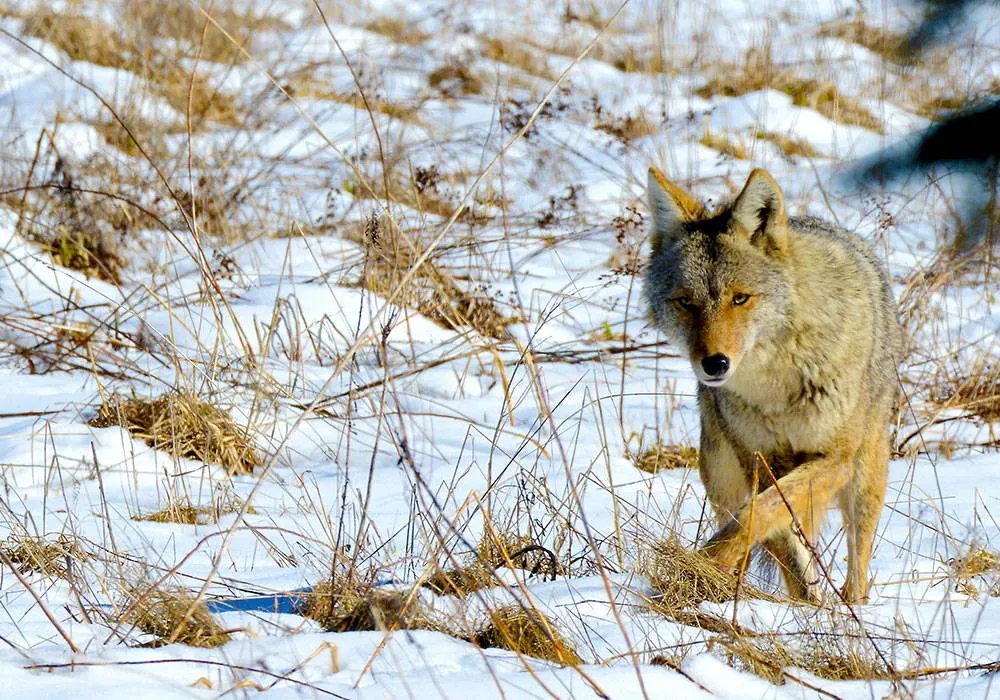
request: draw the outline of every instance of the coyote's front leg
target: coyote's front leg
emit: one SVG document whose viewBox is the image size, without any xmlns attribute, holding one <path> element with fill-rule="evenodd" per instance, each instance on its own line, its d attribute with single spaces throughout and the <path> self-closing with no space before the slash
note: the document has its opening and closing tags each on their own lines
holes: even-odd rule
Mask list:
<svg viewBox="0 0 1000 700">
<path fill-rule="evenodd" d="M 703 546 L 702 552 L 709 556 L 723 569 L 729 571 L 735 570 L 744 558 L 747 550 L 785 529 L 797 528 L 810 540 L 818 532 L 827 508 L 852 477 L 852 450 L 844 450 L 818 457 L 797 467 L 750 501 Z"/>
</svg>

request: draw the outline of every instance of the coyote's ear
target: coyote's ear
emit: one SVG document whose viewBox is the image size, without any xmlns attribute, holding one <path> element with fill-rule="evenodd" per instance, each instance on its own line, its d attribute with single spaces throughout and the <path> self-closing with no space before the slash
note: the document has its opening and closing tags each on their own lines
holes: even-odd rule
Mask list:
<svg viewBox="0 0 1000 700">
<path fill-rule="evenodd" d="M 682 224 L 697 218 L 703 213 L 703 206 L 679 187 L 668 180 L 658 168 L 652 166 L 648 172 L 648 200 L 652 216 L 653 228 L 651 236 L 652 252 L 654 256 L 668 243 L 674 241 L 683 234 Z"/>
<path fill-rule="evenodd" d="M 732 216 L 749 237 L 752 243 L 780 253 L 787 249 L 787 220 L 782 193 L 774 179 L 764 169 L 754 169 L 750 174 L 744 187 L 732 205 Z"/>
</svg>

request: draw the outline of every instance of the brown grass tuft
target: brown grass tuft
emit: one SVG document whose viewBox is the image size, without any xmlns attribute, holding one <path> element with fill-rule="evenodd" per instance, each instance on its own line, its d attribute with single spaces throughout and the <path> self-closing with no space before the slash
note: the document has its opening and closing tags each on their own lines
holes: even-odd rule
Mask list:
<svg viewBox="0 0 1000 700">
<path fill-rule="evenodd" d="M 991 597 L 1000 597 L 1000 577 L 996 576 L 1000 571 L 1000 557 L 993 551 L 973 544 L 965 555 L 951 559 L 948 563 L 951 569 L 951 576 L 955 581 L 955 590 L 974 599 L 979 599 L 980 591 L 977 580 L 986 587 Z M 995 576 L 986 576 L 993 573 Z"/>
<path fill-rule="evenodd" d="M 768 141 L 776 145 L 788 159 L 794 161 L 799 157 L 812 158 L 819 157 L 821 154 L 810 144 L 804 140 L 795 138 L 790 135 L 767 131 L 757 131 L 754 136 L 760 140 Z"/>
<path fill-rule="evenodd" d="M 422 609 L 415 594 L 375 589 L 355 582 L 346 584 L 328 581 L 320 584 L 308 595 L 308 602 L 304 615 L 317 621 L 324 629 L 331 632 L 412 630 L 417 629 L 444 631 L 442 625 L 432 621 Z"/>
<path fill-rule="evenodd" d="M 453 98 L 481 94 L 485 88 L 482 79 L 474 73 L 464 64 L 456 62 L 449 62 L 432 71 L 428 77 L 429 84 L 447 97 Z"/>
<path fill-rule="evenodd" d="M 641 570 L 657 594 L 652 603 L 655 610 L 668 613 L 696 607 L 703 601 L 718 602 L 733 600 L 738 590 L 741 598 L 760 598 L 773 600 L 773 597 L 748 584 L 745 580 L 740 582 L 737 576 L 720 570 L 709 558 L 699 552 L 686 548 L 675 538 L 670 538 L 657 543 Z"/>
<path fill-rule="evenodd" d="M 134 593 L 135 599 L 129 606 L 131 611 L 123 621 L 128 624 L 133 625 L 145 633 L 155 635 L 158 641 L 153 646 L 175 643 L 204 648 L 220 646 L 230 641 L 230 634 L 218 624 L 203 602 L 194 603 L 195 599 L 183 588 L 160 588 L 151 590 L 139 589 Z"/>
<path fill-rule="evenodd" d="M 648 119 L 645 113 L 641 111 L 634 115 L 629 114 L 622 117 L 606 114 L 600 114 L 595 128 L 609 134 L 624 143 L 656 134 L 659 127 Z"/>
<path fill-rule="evenodd" d="M 165 507 L 154 512 L 133 516 L 132 520 L 144 522 L 172 523 L 193 525 L 215 523 L 224 515 L 239 512 L 242 504 L 238 502 L 218 503 L 211 506 L 196 506 L 186 499 L 172 501 Z M 256 510 L 252 507 L 248 507 L 247 514 L 256 514 Z"/>
<path fill-rule="evenodd" d="M 647 473 L 655 473 L 666 470 L 684 468 L 696 468 L 699 454 L 698 449 L 692 446 L 685 446 L 658 442 L 648 448 L 631 457 L 636 468 Z"/>
<path fill-rule="evenodd" d="M 109 396 L 89 424 L 96 427 L 121 426 L 155 449 L 165 449 L 175 456 L 188 458 L 221 465 L 231 474 L 247 474 L 263 464 L 261 457 L 244 429 L 237 426 L 227 413 L 187 392 L 172 392 L 153 399 L 127 398 L 119 396 Z"/>
<path fill-rule="evenodd" d="M 534 609 L 526 609 L 516 605 L 512 605 L 489 611 L 489 624 L 474 636 L 472 641 L 481 648 L 503 648 L 523 655 L 546 660 L 562 665 L 578 665 L 583 662 L 575 650 L 546 616 Z"/>
<path fill-rule="evenodd" d="M 757 49 L 747 52 L 742 66 L 721 63 L 716 66 L 717 75 L 695 91 L 698 96 L 707 99 L 717 95 L 734 97 L 771 87 L 789 95 L 795 105 L 813 109 L 829 119 L 844 124 L 861 127 L 877 133 L 884 133 L 882 122 L 858 101 L 840 93 L 832 82 L 798 77 L 788 69 L 780 68 L 773 63 L 769 52 Z"/>
<path fill-rule="evenodd" d="M 254 51 L 253 38 L 261 33 L 287 29 L 288 25 L 277 16 L 237 10 L 235 4 L 216 2 L 205 6 L 206 12 L 202 12 L 197 5 L 166 0 L 147 0 L 143 2 L 129 2 L 125 4 L 121 19 L 127 32 L 142 40 L 142 47 L 154 47 L 168 43 L 185 58 L 192 59 L 200 56 L 201 60 L 225 64 L 242 62 L 246 58 L 241 48 L 252 55 Z M 212 22 L 206 15 L 211 15 Z"/>
<path fill-rule="evenodd" d="M 523 42 L 506 41 L 495 37 L 483 38 L 483 55 L 488 59 L 509 65 L 531 75 L 551 81 L 556 79 L 557 75 L 550 69 L 544 53 L 540 51 L 529 48 L 530 44 Z"/>
<path fill-rule="evenodd" d="M 746 160 L 749 156 L 744 146 L 738 142 L 731 139 L 726 135 L 715 133 L 706 128 L 704 134 L 698 142 L 707 147 L 718 151 L 724 155 L 741 160 Z"/>
<path fill-rule="evenodd" d="M 452 569 L 439 569 L 422 584 L 440 595 L 453 595 L 463 598 L 472 592 L 498 584 L 493 571 L 502 567 L 524 570 L 533 573 L 553 576 L 560 573 L 561 568 L 552 553 L 527 536 L 517 536 L 491 531 L 478 545 L 477 550 L 468 563 Z"/>
<path fill-rule="evenodd" d="M 364 25 L 366 30 L 389 37 L 396 43 L 411 45 L 419 45 L 431 38 L 431 34 L 420 30 L 411 22 L 403 18 L 385 15 L 380 15 Z"/>
<path fill-rule="evenodd" d="M 130 63 L 127 47 L 123 45 L 116 30 L 105 22 L 85 15 L 75 15 L 68 12 L 56 13 L 44 4 L 40 4 L 20 16 L 24 23 L 23 30 L 25 34 L 39 38 L 52 44 L 64 52 L 71 60 L 89 62 L 97 65 L 115 68 L 127 68 Z"/>
<path fill-rule="evenodd" d="M 936 378 L 931 389 L 930 399 L 939 409 L 959 411 L 970 417 L 974 417 L 988 423 L 1000 421 L 1000 357 L 979 357 L 971 368 L 955 374 L 948 373 L 943 377 Z"/>
<path fill-rule="evenodd" d="M 833 37 L 862 46 L 885 59 L 898 63 L 910 63 L 913 59 L 913 55 L 906 48 L 906 37 L 901 34 L 897 34 L 865 22 L 864 18 L 858 16 L 853 19 L 828 23 L 820 29 L 819 36 Z"/>
<path fill-rule="evenodd" d="M 0 548 L 21 574 L 38 573 L 44 576 L 53 576 L 64 579 L 69 577 L 72 565 L 90 558 L 89 554 L 82 548 L 78 540 L 62 533 L 56 539 L 47 539 L 43 537 L 21 536 L 12 535 L 0 543 Z"/>
<path fill-rule="evenodd" d="M 445 328 L 460 330 L 464 327 L 472 327 L 486 337 L 500 339 L 508 338 L 507 325 L 511 320 L 502 315 L 490 298 L 469 293 L 457 285 L 453 277 L 431 260 L 422 263 L 407 285 L 389 300 L 406 307 L 413 308 Z M 392 220 L 372 218 L 365 226 L 360 242 L 365 247 L 366 255 L 360 286 L 387 297 L 397 290 L 403 278 L 414 264 L 423 249 L 415 233 L 403 232 Z"/>
<path fill-rule="evenodd" d="M 824 632 L 813 636 L 800 648 L 784 642 L 773 634 L 722 635 L 708 640 L 709 649 L 720 647 L 727 651 L 727 662 L 738 670 L 750 672 L 775 684 L 782 684 L 789 675 L 788 669 L 802 669 L 819 677 L 830 680 L 881 680 L 894 678 L 892 674 L 878 654 L 868 646 L 864 652 L 858 648 L 860 640 L 831 632 Z"/>
</svg>

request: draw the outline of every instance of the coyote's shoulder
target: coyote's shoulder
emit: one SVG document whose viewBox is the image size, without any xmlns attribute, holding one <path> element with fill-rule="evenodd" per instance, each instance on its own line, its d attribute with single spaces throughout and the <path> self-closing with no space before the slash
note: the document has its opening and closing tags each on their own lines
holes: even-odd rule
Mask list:
<svg viewBox="0 0 1000 700">
<path fill-rule="evenodd" d="M 653 321 L 687 353 L 698 379 L 702 426 L 701 475 L 721 528 L 705 548 L 723 567 L 735 566 L 746 543 L 762 543 L 781 565 L 791 592 L 800 597 L 818 598 L 808 542 L 817 533 L 826 507 L 836 499 L 845 512 L 850 560 L 845 593 L 852 599 L 863 600 L 867 593 L 867 563 L 884 493 L 889 449 L 887 428 L 896 403 L 896 366 L 900 351 L 900 330 L 887 276 L 870 247 L 860 237 L 814 217 L 787 217 L 781 191 L 768 173 L 755 169 L 732 205 L 708 214 L 699 203 L 655 170 L 650 173 L 649 194 L 653 217 L 652 252 L 647 269 L 645 291 Z M 753 523 L 745 509 L 754 479 L 767 486 L 756 499 Z"/>
</svg>

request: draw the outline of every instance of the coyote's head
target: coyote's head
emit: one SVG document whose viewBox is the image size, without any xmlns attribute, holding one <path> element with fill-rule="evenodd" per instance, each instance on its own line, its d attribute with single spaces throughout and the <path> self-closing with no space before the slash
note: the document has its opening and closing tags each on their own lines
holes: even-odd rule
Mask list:
<svg viewBox="0 0 1000 700">
<path fill-rule="evenodd" d="M 648 194 L 653 223 L 652 248 L 644 289 L 653 322 L 686 350 L 698 380 L 708 386 L 721 386 L 738 371 L 740 363 L 751 351 L 786 326 L 792 285 L 786 262 L 789 232 L 782 194 L 772 177 L 762 169 L 753 170 L 737 199 L 717 213 L 708 214 L 700 203 L 667 179 L 655 168 L 649 169 Z"/>
</svg>

